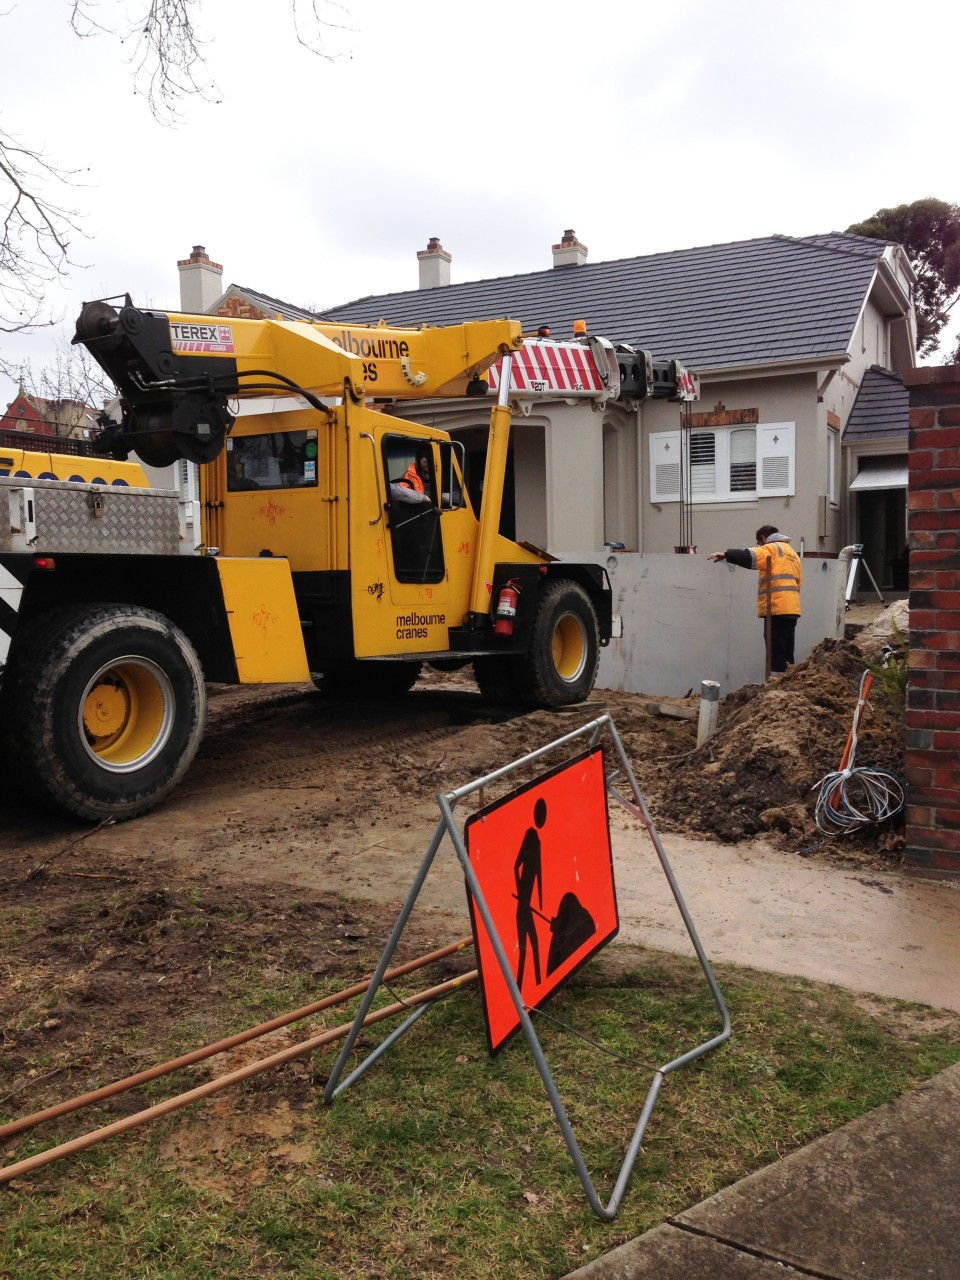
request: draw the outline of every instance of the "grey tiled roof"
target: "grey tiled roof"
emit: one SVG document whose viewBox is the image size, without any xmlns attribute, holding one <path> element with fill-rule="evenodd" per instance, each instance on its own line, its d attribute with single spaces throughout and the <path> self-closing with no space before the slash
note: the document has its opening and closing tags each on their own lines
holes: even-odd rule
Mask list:
<svg viewBox="0 0 960 1280">
<path fill-rule="evenodd" d="M 731 368 L 829 356 L 846 351 L 884 246 L 884 241 L 835 233 L 801 238 L 777 236 L 456 284 L 430 289 L 369 296 L 326 309 L 322 315 L 334 320 L 376 323 L 381 318 L 394 325 L 441 324 L 507 316 L 520 320 L 526 332 L 548 324 L 555 338 L 570 335 L 574 319 L 585 319 L 590 332 L 652 350 L 658 357 L 679 358 L 695 370 Z"/>
<path fill-rule="evenodd" d="M 908 431 L 909 395 L 899 375 L 874 364 L 864 374 L 843 434 L 844 444 L 906 436 Z"/>
</svg>

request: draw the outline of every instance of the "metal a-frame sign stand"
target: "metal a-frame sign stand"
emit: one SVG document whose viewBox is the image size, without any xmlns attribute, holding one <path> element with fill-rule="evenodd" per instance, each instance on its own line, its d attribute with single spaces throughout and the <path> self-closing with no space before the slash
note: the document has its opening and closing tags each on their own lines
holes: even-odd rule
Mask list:
<svg viewBox="0 0 960 1280">
<path fill-rule="evenodd" d="M 599 1219 L 611 1222 L 618 1212 L 658 1095 L 666 1077 L 727 1041 L 732 1031 L 729 1014 L 612 719 L 605 714 L 578 729 L 457 790 L 437 797 L 441 816 L 379 962 L 325 1088 L 324 1099 L 328 1105 L 355 1082 L 429 1009 L 430 1003 L 422 1004 L 345 1078 L 341 1078 L 392 957 L 445 835 L 450 837 L 477 912 L 486 930 L 504 981 L 590 1207 Z M 585 738 L 591 749 L 599 746 L 607 735 L 621 767 L 605 778 L 606 792 L 644 825 L 649 835 L 715 1003 L 722 1025 L 721 1032 L 656 1069 L 609 1200 L 605 1205 L 595 1189 L 503 945 L 454 816 L 454 807 L 466 798 Z M 621 772 L 629 782 L 629 795 L 624 796 L 612 783 Z"/>
</svg>

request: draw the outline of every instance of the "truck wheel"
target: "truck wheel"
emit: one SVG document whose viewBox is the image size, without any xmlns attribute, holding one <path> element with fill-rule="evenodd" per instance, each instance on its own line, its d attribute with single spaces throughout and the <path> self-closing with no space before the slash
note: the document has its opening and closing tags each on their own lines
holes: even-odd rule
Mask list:
<svg viewBox="0 0 960 1280">
<path fill-rule="evenodd" d="M 502 655 L 491 655 L 474 659 L 473 666 L 476 683 L 484 700 L 496 704 L 516 705 L 521 700 L 522 677 L 521 658 Z"/>
<path fill-rule="evenodd" d="M 589 597 L 582 587 L 570 580 L 556 580 L 546 585 L 537 602 L 523 673 L 524 699 L 538 706 L 559 707 L 584 701 L 594 687 L 599 659 L 599 624 Z"/>
<path fill-rule="evenodd" d="M 12 670 L 7 708 L 11 729 L 16 735 L 18 772 L 33 792 L 63 810 L 89 820 L 134 818 L 153 807 L 177 785 L 194 758 L 204 731 L 206 699 L 203 671 L 192 645 L 181 631 L 161 614 L 134 606 L 119 605 L 64 611 L 44 616 L 24 635 Z"/>
</svg>

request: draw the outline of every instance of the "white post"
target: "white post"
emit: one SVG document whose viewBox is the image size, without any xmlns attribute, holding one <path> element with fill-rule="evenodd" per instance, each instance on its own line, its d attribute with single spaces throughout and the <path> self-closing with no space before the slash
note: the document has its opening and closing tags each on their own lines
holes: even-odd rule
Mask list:
<svg viewBox="0 0 960 1280">
<path fill-rule="evenodd" d="M 697 746 L 700 747 L 715 732 L 717 723 L 720 685 L 718 681 L 712 680 L 702 680 L 701 685 L 701 697 L 699 711 Z"/>
</svg>

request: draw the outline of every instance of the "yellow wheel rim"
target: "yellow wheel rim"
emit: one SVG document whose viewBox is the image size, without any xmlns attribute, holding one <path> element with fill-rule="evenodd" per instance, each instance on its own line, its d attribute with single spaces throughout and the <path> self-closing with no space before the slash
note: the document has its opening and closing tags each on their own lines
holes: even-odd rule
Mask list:
<svg viewBox="0 0 960 1280">
<path fill-rule="evenodd" d="M 555 626 L 552 639 L 552 658 L 555 670 L 562 680 L 574 683 L 582 674 L 586 666 L 589 648 L 586 628 L 582 619 L 576 613 L 568 612 L 560 616 Z"/>
<path fill-rule="evenodd" d="M 143 767 L 156 757 L 167 743 L 173 727 L 175 702 L 172 686 L 166 673 L 154 663 L 141 657 L 131 656 L 119 659 L 102 667 L 87 684 L 79 707 L 79 726 L 81 741 L 86 751 L 101 767 L 114 772 L 129 772 Z"/>
</svg>

